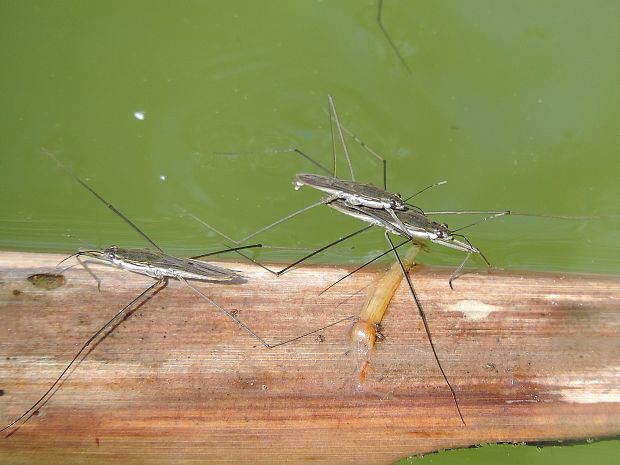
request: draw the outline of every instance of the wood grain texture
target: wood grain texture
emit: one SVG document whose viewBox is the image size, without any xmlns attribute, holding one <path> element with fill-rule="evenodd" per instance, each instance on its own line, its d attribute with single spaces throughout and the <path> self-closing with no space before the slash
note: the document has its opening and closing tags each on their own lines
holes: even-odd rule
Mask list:
<svg viewBox="0 0 620 465">
<path fill-rule="evenodd" d="M 383 322 L 385 340 L 376 346 L 364 384 L 359 387 L 349 346 L 349 322 L 273 350 L 266 349 L 180 282 L 173 282 L 142 305 L 89 353 L 41 410 L 9 437 L 0 437 L 0 464 L 138 463 L 263 463 L 388 464 L 408 455 L 489 442 L 601 437 L 620 433 L 620 281 L 619 277 L 485 271 L 463 275 L 450 292 L 447 281 L 451 270 L 414 267 L 412 277 L 424 306 L 442 364 L 456 391 L 467 425 L 462 425 L 432 355 L 417 312 L 405 287 L 400 286 Z M 105 266 L 93 267 L 102 282 L 101 292 L 86 271 L 77 266 L 65 272 L 66 284 L 52 291 L 33 286 L 27 276 L 54 271 L 61 255 L 2 252 L 0 260 L 0 425 L 11 423 L 43 393 L 77 351 L 80 345 L 119 309 L 153 282 L 147 278 Z M 318 298 L 318 293 L 346 272 L 344 268 L 303 267 L 277 279 L 250 265 L 223 263 L 247 276 L 247 283 L 239 285 L 198 284 L 211 298 L 232 311 L 272 343 L 359 312 L 365 298 L 364 288 L 380 275 L 376 271 L 358 273 Z"/>
</svg>

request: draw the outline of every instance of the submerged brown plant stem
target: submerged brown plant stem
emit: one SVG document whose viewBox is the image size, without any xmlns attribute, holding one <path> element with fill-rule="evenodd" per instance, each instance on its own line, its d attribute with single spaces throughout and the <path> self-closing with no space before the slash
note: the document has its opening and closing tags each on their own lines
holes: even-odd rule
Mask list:
<svg viewBox="0 0 620 465">
<path fill-rule="evenodd" d="M 390 303 L 403 278 L 403 273 L 399 263 L 395 262 L 388 270 L 369 290 L 358 321 L 353 326 L 351 333 L 351 345 L 356 358 L 356 373 L 360 382 L 364 380 L 370 359 L 370 355 L 378 337 L 378 329 Z M 421 245 L 414 243 L 400 260 L 407 273 L 415 263 L 415 258 L 421 249 Z"/>
<path fill-rule="evenodd" d="M 8 438 L 0 437 L 0 464 L 143 464 L 180 465 L 202 463 L 235 464 L 388 465 L 405 456 L 490 442 L 544 441 L 609 437 L 620 434 L 620 391 L 618 361 L 620 350 L 620 277 L 554 272 L 470 270 L 450 292 L 447 284 L 452 268 L 416 267 L 414 283 L 421 292 L 434 337 L 466 413 L 467 429 L 458 422 L 419 321 L 415 331 L 412 298 L 403 285 L 389 305 L 389 341 L 376 350 L 362 392 L 345 389 L 351 378 L 351 358 L 344 355 L 350 341 L 340 325 L 326 329 L 322 338 L 308 337 L 276 349 L 262 349 L 252 337 L 182 284 L 173 281 L 95 348 L 42 410 Z M 0 252 L 0 421 L 7 423 L 26 410 L 74 356 L 76 347 L 153 280 L 111 267 L 94 265 L 102 290 L 81 266 L 62 271 L 67 284 L 50 291 L 33 286 L 27 278 L 33 274 L 53 271 L 64 255 Z M 195 284 L 205 293 L 272 341 L 283 340 L 313 326 L 360 312 L 365 298 L 355 292 L 377 277 L 376 272 L 364 268 L 318 299 L 316 294 L 351 270 L 332 266 L 306 266 L 277 279 L 248 262 L 219 264 L 239 271 L 249 280 L 242 286 Z"/>
</svg>

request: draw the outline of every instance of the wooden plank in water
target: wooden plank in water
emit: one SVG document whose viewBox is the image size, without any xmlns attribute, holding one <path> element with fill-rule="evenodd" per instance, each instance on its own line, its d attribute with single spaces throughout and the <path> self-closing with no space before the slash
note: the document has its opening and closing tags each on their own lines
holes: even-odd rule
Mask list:
<svg viewBox="0 0 620 465">
<path fill-rule="evenodd" d="M 465 274 L 450 292 L 447 281 L 451 270 L 417 267 L 411 275 L 424 306 L 444 369 L 456 391 L 466 424 L 462 425 L 428 345 L 424 329 L 407 289 L 400 286 L 382 324 L 386 340 L 376 346 L 363 384 L 359 385 L 349 344 L 350 323 L 339 325 L 291 344 L 268 350 L 179 282 L 173 282 L 139 308 L 91 351 L 39 412 L 9 437 L 0 437 L 0 463 L 127 463 L 263 463 L 388 464 L 408 455 L 495 441 L 533 441 L 610 436 L 620 433 L 620 277 L 487 271 Z M 61 255 L 1 252 L 0 263 L 0 424 L 7 425 L 29 407 L 51 384 L 86 339 L 124 305 L 153 282 L 147 278 L 108 267 L 94 265 L 102 290 L 80 266 L 64 272 L 65 284 L 49 291 L 28 281 L 30 275 L 54 271 Z M 367 286 L 380 275 L 377 271 L 358 273 L 319 297 L 319 292 L 348 271 L 337 267 L 303 267 L 279 278 L 244 263 L 222 263 L 243 272 L 249 281 L 241 286 L 198 284 L 214 301 L 231 310 L 270 342 L 280 341 L 360 311 Z"/>
</svg>

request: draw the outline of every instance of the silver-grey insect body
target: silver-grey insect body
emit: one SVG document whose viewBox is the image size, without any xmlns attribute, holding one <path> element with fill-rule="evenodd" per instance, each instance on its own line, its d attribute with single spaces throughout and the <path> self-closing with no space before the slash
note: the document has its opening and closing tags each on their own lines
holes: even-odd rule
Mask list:
<svg viewBox="0 0 620 465">
<path fill-rule="evenodd" d="M 355 206 L 364 206 L 376 209 L 392 209 L 405 210 L 407 206 L 398 194 L 394 194 L 371 184 L 354 181 L 346 180 L 334 177 L 313 174 L 301 173 L 296 175 L 294 186 L 296 190 L 305 185 L 319 190 L 329 194 L 334 197 L 345 201 L 348 205 Z"/>
<path fill-rule="evenodd" d="M 391 214 L 379 209 L 374 209 L 363 206 L 351 206 L 340 200 L 336 200 L 327 205 L 343 213 L 369 223 L 383 227 L 393 234 L 419 240 L 429 240 L 434 243 L 440 244 L 450 248 L 469 253 L 480 253 L 480 251 L 472 245 L 456 239 L 446 224 L 435 222 L 422 213 L 410 209 L 394 212 L 405 229 L 403 230 L 401 226 L 395 221 Z"/>
<path fill-rule="evenodd" d="M 99 251 L 82 251 L 77 254 L 106 262 L 123 269 L 152 277 L 156 279 L 169 278 L 177 279 L 181 278 L 200 281 L 223 282 L 240 282 L 244 279 L 234 271 L 198 260 L 187 258 L 179 258 L 161 252 L 148 249 L 131 249 L 113 246 Z"/>
</svg>

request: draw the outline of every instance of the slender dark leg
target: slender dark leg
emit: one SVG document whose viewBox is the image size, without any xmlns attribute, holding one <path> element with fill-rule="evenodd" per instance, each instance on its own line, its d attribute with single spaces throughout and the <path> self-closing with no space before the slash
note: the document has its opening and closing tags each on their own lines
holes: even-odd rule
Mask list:
<svg viewBox="0 0 620 465">
<path fill-rule="evenodd" d="M 431 334 L 429 325 L 424 311 L 421 302 L 418 297 L 408 273 L 407 272 L 404 267 L 396 249 L 387 231 L 386 230 L 385 236 L 391 247 L 391 249 L 400 265 L 403 275 L 407 282 L 411 294 L 416 304 L 420 316 L 423 322 L 427 336 L 429 342 L 436 362 L 445 381 L 450 390 L 453 401 L 461 421 L 465 426 L 465 422 L 459 406 L 455 392 L 444 371 L 437 353 Z"/>
<path fill-rule="evenodd" d="M 103 335 L 100 341 L 104 338 L 119 324 L 126 318 L 132 306 L 146 295 L 155 289 L 152 295 L 162 290 L 167 284 L 167 278 L 162 278 L 151 285 L 120 310 L 110 319 L 95 333 L 85 342 L 73 358 L 46 392 L 27 410 L 15 420 L 0 430 L 0 432 L 4 432 L 22 420 L 27 421 L 34 412 L 48 401 L 62 382 L 67 379 L 68 373 L 73 366 L 84 358 L 89 352 L 89 348 L 93 342 L 101 335 Z M 159 289 L 156 289 L 159 285 L 163 286 Z M 7 435 L 11 435 L 16 429 Z M 106 332 L 107 328 L 111 330 Z M 84 357 L 80 358 L 83 353 Z"/>
</svg>

